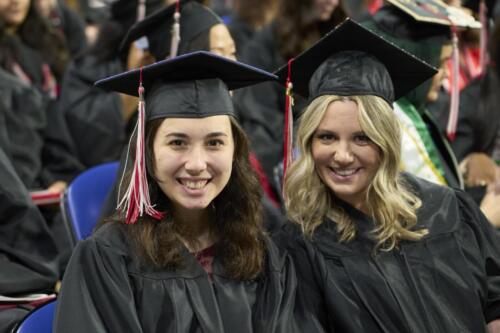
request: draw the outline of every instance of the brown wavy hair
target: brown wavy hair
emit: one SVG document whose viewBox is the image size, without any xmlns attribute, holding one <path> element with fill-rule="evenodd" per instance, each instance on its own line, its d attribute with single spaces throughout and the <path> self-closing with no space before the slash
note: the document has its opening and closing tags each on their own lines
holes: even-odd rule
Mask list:
<svg viewBox="0 0 500 333">
<path fill-rule="evenodd" d="M 346 13 L 342 6 L 342 0 L 339 0 L 339 4 L 328 21 L 322 22 L 317 19 L 317 14 L 314 5 L 314 0 L 281 0 L 280 2 L 274 30 L 278 47 L 280 53 L 286 60 L 296 56 L 311 46 L 323 36 L 337 25 L 344 21 L 346 17 Z"/>
<path fill-rule="evenodd" d="M 221 255 L 226 272 L 235 280 L 248 280 L 257 277 L 262 269 L 264 257 L 264 233 L 262 225 L 261 206 L 261 190 L 258 179 L 249 162 L 249 142 L 243 130 L 234 119 L 230 117 L 235 149 L 233 167 L 229 181 L 223 190 L 212 202 L 214 213 L 213 224 L 210 229 L 221 237 L 216 246 L 216 253 Z M 157 268 L 176 269 L 182 267 L 183 261 L 181 253 L 183 249 L 183 244 L 180 237 L 189 239 L 189 235 L 185 236 L 186 228 L 180 223 L 178 223 L 167 213 L 162 220 L 158 221 L 148 216 L 139 217 L 136 223 L 126 226 L 131 244 L 135 247 L 137 256 L 141 264 L 152 265 Z M 153 144 L 156 133 L 164 119 L 157 119 L 149 122 L 146 127 L 146 162 L 151 199 L 157 206 L 159 210 L 168 212 L 169 201 L 160 189 L 154 176 L 154 155 Z M 119 213 L 103 223 L 112 221 L 124 223 L 124 216 Z M 124 184 L 128 184 L 130 177 L 130 173 L 124 178 Z"/>
</svg>

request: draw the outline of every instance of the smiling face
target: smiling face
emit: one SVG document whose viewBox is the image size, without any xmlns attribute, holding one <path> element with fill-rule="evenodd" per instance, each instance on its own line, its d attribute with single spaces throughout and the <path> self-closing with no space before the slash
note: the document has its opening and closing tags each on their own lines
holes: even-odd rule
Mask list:
<svg viewBox="0 0 500 333">
<path fill-rule="evenodd" d="M 352 100 L 339 100 L 331 103 L 328 107 L 325 114 L 313 136 L 311 150 L 317 173 L 325 185 L 339 198 L 347 202 L 356 208 L 361 209 L 365 206 L 365 194 L 375 175 L 380 165 L 380 150 L 368 137 L 363 131 L 358 120 L 358 105 Z"/>
<path fill-rule="evenodd" d="M 8 30 L 15 31 L 25 20 L 29 10 L 31 2 L 31 0 L 0 0 L 0 16 L 2 20 L 7 24 Z"/>
<path fill-rule="evenodd" d="M 227 184 L 231 175 L 234 152 L 234 141 L 229 116 L 222 115 L 203 118 L 168 118 L 163 121 L 155 136 L 153 145 L 155 168 L 155 175 L 158 180 L 159 187 L 171 202 L 173 211 L 177 213 L 187 210 L 204 210 L 219 194 Z"/>
</svg>

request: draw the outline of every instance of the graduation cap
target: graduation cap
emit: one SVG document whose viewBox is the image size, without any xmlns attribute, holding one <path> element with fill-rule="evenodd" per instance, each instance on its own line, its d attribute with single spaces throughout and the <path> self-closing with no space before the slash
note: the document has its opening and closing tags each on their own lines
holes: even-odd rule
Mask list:
<svg viewBox="0 0 500 333">
<path fill-rule="evenodd" d="M 395 6 L 412 17 L 419 22 L 430 23 L 447 26 L 453 26 L 459 28 L 470 28 L 477 29 L 481 28 L 481 23 L 474 19 L 475 18 L 461 8 L 455 6 L 451 6 L 439 0 L 387 0 L 387 2 Z"/>
<path fill-rule="evenodd" d="M 142 85 L 145 91 L 145 99 L 148 104 L 147 120 L 165 117 L 203 117 L 217 112 L 223 106 L 230 105 L 230 109 L 222 111 L 228 114 L 233 114 L 233 109 L 228 90 L 232 90 L 262 82 L 276 79 L 276 76 L 265 71 L 206 51 L 198 51 L 154 63 L 140 69 L 136 69 L 119 74 L 97 81 L 95 85 L 106 90 L 123 93 L 128 95 L 139 96 L 138 87 L 142 75 Z M 187 95 L 183 95 L 179 92 L 185 89 L 186 94 L 198 95 L 198 101 Z M 192 110 L 191 106 L 196 101 L 201 103 L 196 107 L 198 110 Z M 163 106 L 180 104 L 173 108 L 168 108 Z M 205 100 L 203 94 L 207 94 L 212 97 Z M 205 85 L 210 80 L 217 83 Z M 217 93 L 218 98 L 213 97 L 212 93 Z M 194 115 L 191 111 L 196 111 Z"/>
<path fill-rule="evenodd" d="M 293 84 L 293 91 L 311 100 L 321 95 L 329 94 L 346 95 L 375 95 L 381 97 L 391 105 L 393 101 L 401 97 L 437 73 L 436 69 L 367 29 L 348 18 L 310 48 L 299 55 L 291 62 L 290 71 L 291 75 L 289 79 Z M 275 72 L 280 82 L 285 83 L 287 79 L 288 65 L 284 65 Z"/>
<path fill-rule="evenodd" d="M 95 85 L 104 89 L 135 96 L 139 96 L 138 119 L 134 132 L 136 136 L 135 149 L 135 158 L 131 181 L 124 195 L 119 202 L 119 206 L 126 214 L 126 223 L 135 223 L 138 217 L 145 214 L 160 220 L 163 214 L 157 211 L 150 202 L 144 155 L 145 151 L 144 141 L 144 130 L 146 121 L 163 118 L 200 118 L 218 115 L 235 115 L 229 91 L 258 83 L 278 79 L 275 75 L 251 66 L 204 51 L 198 51 L 162 61 L 137 69 L 116 75 L 97 81 Z"/>
<path fill-rule="evenodd" d="M 189 49 L 189 44 L 204 32 L 209 30 L 213 26 L 222 23 L 222 20 L 211 10 L 205 6 L 193 0 L 183 0 L 164 9 L 159 11 L 134 25 L 128 32 L 120 47 L 121 52 L 127 52 L 131 43 L 145 36 L 147 37 L 147 45 L 150 52 L 154 55 L 157 60 L 165 59 L 168 55 L 172 57 L 178 54 L 186 53 Z"/>
<path fill-rule="evenodd" d="M 285 116 L 284 161 L 284 175 L 291 162 L 293 119 L 291 112 L 291 88 L 304 97 L 312 100 L 322 95 L 338 95 L 342 96 L 361 95 L 373 95 L 381 97 L 392 107 L 393 101 L 404 95 L 434 75 L 438 71 L 414 56 L 382 38 L 350 19 L 347 19 L 326 35 L 314 45 L 280 68 L 274 73 L 279 77 L 279 81 L 287 86 L 287 95 Z"/>
</svg>

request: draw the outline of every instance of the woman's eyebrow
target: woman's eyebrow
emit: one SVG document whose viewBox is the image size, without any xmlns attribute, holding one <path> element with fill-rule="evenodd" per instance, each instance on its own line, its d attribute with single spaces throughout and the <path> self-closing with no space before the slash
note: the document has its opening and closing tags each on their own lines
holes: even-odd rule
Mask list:
<svg viewBox="0 0 500 333">
<path fill-rule="evenodd" d="M 171 132 L 173 133 L 168 133 L 164 136 L 167 137 L 174 137 L 187 138 L 190 136 L 186 134 L 179 132 Z M 206 135 L 206 138 L 210 138 L 224 136 L 228 137 L 227 136 L 229 135 L 224 132 L 213 132 Z"/>
<path fill-rule="evenodd" d="M 326 134 L 335 134 L 335 132 L 331 130 L 326 129 L 322 129 L 318 128 L 315 132 L 317 135 L 317 133 Z"/>
<path fill-rule="evenodd" d="M 169 133 L 164 136 L 167 137 L 175 137 L 188 138 L 188 135 L 184 133 L 176 132 L 171 132 L 173 133 Z"/>
<path fill-rule="evenodd" d="M 213 132 L 211 133 L 210 133 L 205 137 L 210 138 L 224 136 L 229 136 L 224 132 Z"/>
</svg>

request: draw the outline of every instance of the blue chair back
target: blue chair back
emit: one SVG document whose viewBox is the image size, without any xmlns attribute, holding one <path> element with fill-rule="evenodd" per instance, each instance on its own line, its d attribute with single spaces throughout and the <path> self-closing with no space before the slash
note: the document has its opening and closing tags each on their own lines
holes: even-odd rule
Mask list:
<svg viewBox="0 0 500 333">
<path fill-rule="evenodd" d="M 17 333 L 52 333 L 53 322 L 56 308 L 57 301 L 54 300 L 35 309 L 29 313 L 17 327 L 15 331 Z"/>
<path fill-rule="evenodd" d="M 115 181 L 117 172 L 119 166 L 119 162 L 111 162 L 88 169 L 84 172 L 74 179 L 68 188 L 62 203 L 63 215 L 67 221 L 66 222 L 71 227 L 74 240 L 78 241 L 90 236 L 94 227 L 98 222 L 103 204 Z"/>
</svg>

